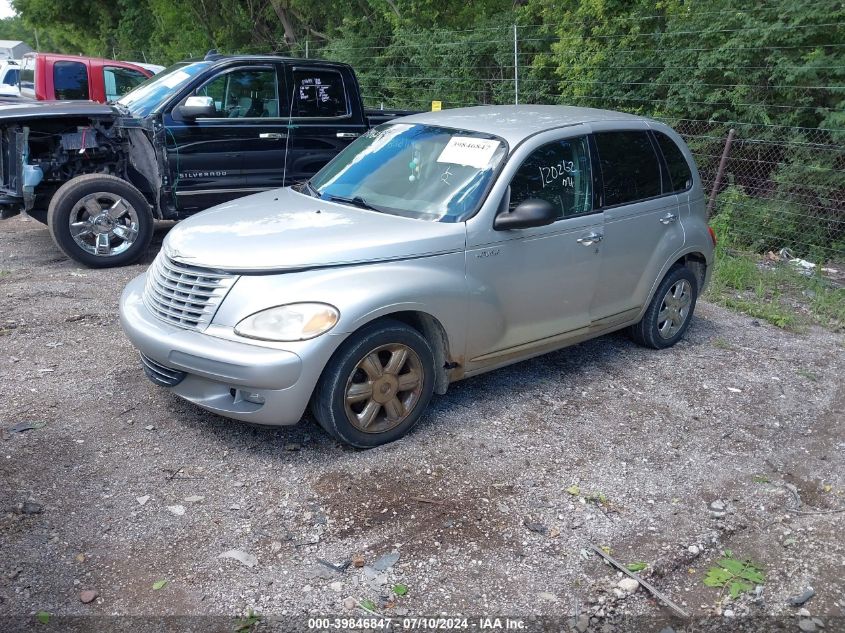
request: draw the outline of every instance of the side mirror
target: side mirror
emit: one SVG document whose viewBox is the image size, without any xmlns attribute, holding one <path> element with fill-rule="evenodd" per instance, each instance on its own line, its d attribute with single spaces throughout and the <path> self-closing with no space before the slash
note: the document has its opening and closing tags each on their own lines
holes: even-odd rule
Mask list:
<svg viewBox="0 0 845 633">
<path fill-rule="evenodd" d="M 202 117 L 216 117 L 217 111 L 212 97 L 208 96 L 189 96 L 183 104 L 177 107 L 179 115 L 184 119 L 191 120 Z"/>
<path fill-rule="evenodd" d="M 559 210 L 548 201 L 540 199 L 528 199 L 519 204 L 513 211 L 502 211 L 495 218 L 493 226 L 494 230 L 505 230 L 529 228 L 550 225 L 560 218 Z"/>
</svg>

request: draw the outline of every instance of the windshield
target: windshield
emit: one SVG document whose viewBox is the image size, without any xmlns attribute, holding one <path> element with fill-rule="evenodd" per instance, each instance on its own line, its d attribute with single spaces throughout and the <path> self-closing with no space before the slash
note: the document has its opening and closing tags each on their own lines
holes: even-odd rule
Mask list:
<svg viewBox="0 0 845 633">
<path fill-rule="evenodd" d="M 191 79 L 208 66 L 209 62 L 182 62 L 174 65 L 149 79 L 119 99 L 117 103 L 128 108 L 133 116 L 140 117 L 146 116 L 153 112 L 161 102 L 188 83 Z"/>
<path fill-rule="evenodd" d="M 350 203 L 388 213 L 433 221 L 455 222 L 463 219 L 477 210 L 491 182 L 493 173 L 508 151 L 505 142 L 491 135 L 419 124 L 386 124 L 370 131 L 349 146 L 311 180 L 311 187 L 324 199 Z"/>
</svg>

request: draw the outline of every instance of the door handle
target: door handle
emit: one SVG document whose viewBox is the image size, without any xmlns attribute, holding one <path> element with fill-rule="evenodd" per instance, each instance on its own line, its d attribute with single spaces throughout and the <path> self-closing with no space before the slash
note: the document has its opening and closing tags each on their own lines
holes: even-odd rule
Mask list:
<svg viewBox="0 0 845 633">
<path fill-rule="evenodd" d="M 578 243 L 584 246 L 589 246 L 595 243 L 599 242 L 603 239 L 603 235 L 595 232 L 591 232 L 591 233 L 583 237 L 577 239 Z"/>
<path fill-rule="evenodd" d="M 336 135 L 337 138 L 356 138 L 360 136 L 360 133 L 354 132 L 337 132 Z"/>
<path fill-rule="evenodd" d="M 260 139 L 278 140 L 286 138 L 287 134 L 277 133 L 260 133 L 259 136 Z"/>
<path fill-rule="evenodd" d="M 659 220 L 662 224 L 667 225 L 673 223 L 677 220 L 677 215 L 671 212 L 663 216 Z"/>
</svg>

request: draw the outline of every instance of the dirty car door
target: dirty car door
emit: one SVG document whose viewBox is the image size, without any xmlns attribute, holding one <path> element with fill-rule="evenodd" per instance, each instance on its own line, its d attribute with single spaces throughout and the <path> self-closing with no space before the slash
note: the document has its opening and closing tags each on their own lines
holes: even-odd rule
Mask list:
<svg viewBox="0 0 845 633">
<path fill-rule="evenodd" d="M 520 351 L 522 346 L 541 344 L 541 340 L 590 325 L 589 309 L 598 275 L 601 256 L 602 214 L 593 210 L 593 185 L 588 141 L 585 136 L 548 142 L 532 152 L 518 168 L 510 181 L 509 205 L 512 209 L 525 200 L 536 198 L 547 200 L 560 209 L 560 219 L 550 225 L 536 228 L 495 231 L 492 226 L 468 229 L 467 270 L 470 296 L 468 346 L 469 364 L 476 367 L 504 362 L 509 354 Z"/>
<path fill-rule="evenodd" d="M 662 269 L 670 258 L 684 246 L 685 238 L 678 198 L 669 182 L 661 183 L 668 178 L 647 129 L 597 132 L 594 137 L 603 179 L 604 234 L 602 268 L 591 311 L 594 321 L 601 320 L 606 323 L 627 321 L 638 313 Z"/>
</svg>

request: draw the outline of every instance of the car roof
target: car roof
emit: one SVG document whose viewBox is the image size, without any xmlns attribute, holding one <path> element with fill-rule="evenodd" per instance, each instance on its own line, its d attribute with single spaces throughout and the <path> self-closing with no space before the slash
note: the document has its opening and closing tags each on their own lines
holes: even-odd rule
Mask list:
<svg viewBox="0 0 845 633">
<path fill-rule="evenodd" d="M 544 105 L 492 105 L 450 109 L 433 112 L 426 112 L 402 118 L 401 122 L 437 125 L 496 135 L 504 139 L 512 146 L 537 133 L 555 128 L 599 121 L 644 121 L 649 120 L 642 117 L 621 112 L 592 108 L 568 106 Z"/>
</svg>

